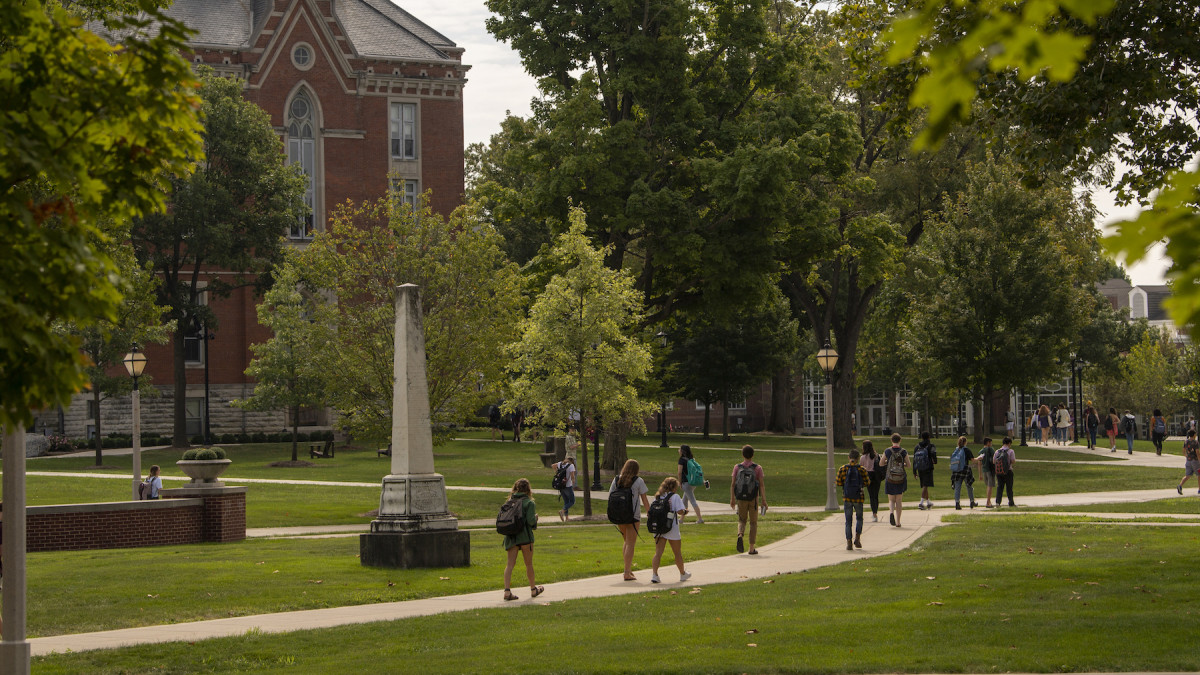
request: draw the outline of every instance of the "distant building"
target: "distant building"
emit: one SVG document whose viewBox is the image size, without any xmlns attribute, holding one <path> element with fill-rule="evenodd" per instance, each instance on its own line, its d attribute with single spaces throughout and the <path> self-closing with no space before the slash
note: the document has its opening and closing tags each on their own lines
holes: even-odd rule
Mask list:
<svg viewBox="0 0 1200 675">
<path fill-rule="evenodd" d="M 397 198 L 412 204 L 428 189 L 433 210 L 447 215 L 462 202 L 465 178 L 463 135 L 463 91 L 469 66 L 462 63 L 463 48 L 389 0 L 178 0 L 166 11 L 197 31 L 189 43 L 188 60 L 244 82 L 244 96 L 268 112 L 290 162 L 301 164 L 308 179 L 305 201 L 313 212 L 283 233 L 292 246 L 303 246 L 321 230 L 336 205 L 383 197 L 390 189 Z M 199 331 L 186 340 L 188 435 L 200 435 L 207 416 L 213 434 L 280 430 L 289 425 L 285 413 L 249 413 L 230 407 L 228 401 L 249 396 L 254 384 L 243 374 L 250 362 L 249 344 L 269 340 L 270 332 L 256 322 L 256 305 L 262 300 L 247 289 L 211 303 L 218 320 L 212 341 L 203 340 Z M 80 395 L 61 417 L 52 413 L 42 417 L 50 429 L 61 427 L 71 437 L 84 437 L 102 414 L 102 433 L 130 432 L 129 399 L 104 402 L 98 412 Z M 143 398 L 143 431 L 171 434 L 173 398 L 172 345 L 148 346 L 148 373 L 162 396 Z M 305 411 L 301 424 L 328 425 L 324 411 Z M 207 408 L 204 387 L 206 371 L 210 382 Z"/>
</svg>

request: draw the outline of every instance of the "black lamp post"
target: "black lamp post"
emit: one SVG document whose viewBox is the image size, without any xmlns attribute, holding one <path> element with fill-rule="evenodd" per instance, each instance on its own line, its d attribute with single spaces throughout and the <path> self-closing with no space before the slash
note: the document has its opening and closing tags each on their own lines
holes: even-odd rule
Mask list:
<svg viewBox="0 0 1200 675">
<path fill-rule="evenodd" d="M 832 386 L 830 377 L 837 364 L 838 354 L 831 346 L 827 339 L 823 347 L 817 354 L 817 360 L 825 375 L 825 384 L 824 393 L 827 461 L 827 502 L 824 510 L 831 511 L 836 511 L 838 507 L 835 492 L 836 471 L 834 467 L 833 418 Z"/>
<path fill-rule="evenodd" d="M 141 481 L 140 470 L 141 465 L 140 416 L 140 402 L 139 379 L 142 375 L 147 362 L 145 354 L 139 351 L 136 341 L 131 347 L 131 351 L 125 355 L 123 362 L 126 369 L 133 381 L 132 403 L 132 495 L 135 501 L 139 498 L 139 485 Z"/>
<path fill-rule="evenodd" d="M 664 399 L 661 404 L 661 409 L 659 423 L 661 435 L 661 439 L 660 448 L 668 448 L 667 433 L 667 401 Z M 667 334 L 661 330 L 655 336 L 659 338 L 661 346 L 665 348 L 667 345 Z"/>
<path fill-rule="evenodd" d="M 204 366 L 204 398 L 203 421 L 203 436 L 205 446 L 210 445 L 210 390 L 209 365 L 210 357 L 208 341 L 215 339 L 215 334 L 207 329 L 206 324 L 201 324 L 198 319 L 193 318 L 194 326 L 202 342 Z"/>
</svg>

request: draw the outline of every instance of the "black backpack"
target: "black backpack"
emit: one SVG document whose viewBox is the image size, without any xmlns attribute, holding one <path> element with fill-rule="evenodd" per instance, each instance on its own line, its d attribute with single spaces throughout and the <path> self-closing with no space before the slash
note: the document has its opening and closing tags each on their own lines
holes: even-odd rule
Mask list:
<svg viewBox="0 0 1200 675">
<path fill-rule="evenodd" d="M 1124 431 L 1127 433 L 1133 433 L 1135 425 L 1134 418 L 1126 416 L 1124 422 Z"/>
<path fill-rule="evenodd" d="M 1003 447 L 993 453 L 993 459 L 994 473 L 998 475 L 1005 475 L 1009 473 L 1011 469 L 1010 457 L 1007 450 Z"/>
<path fill-rule="evenodd" d="M 753 501 L 757 497 L 758 489 L 758 483 L 755 470 L 757 465 L 752 463 L 748 466 L 744 464 L 739 464 L 737 472 L 734 479 L 734 495 L 737 500 L 744 501 Z"/>
<path fill-rule="evenodd" d="M 631 487 L 620 487 L 619 482 L 609 494 L 607 506 L 607 515 L 610 522 L 614 524 L 630 524 L 635 522 L 634 511 L 634 499 Z"/>
<path fill-rule="evenodd" d="M 503 504 L 499 511 L 496 521 L 496 529 L 499 534 L 510 536 L 520 535 L 525 529 L 526 525 L 524 515 L 524 498 L 512 497 Z"/>
<path fill-rule="evenodd" d="M 930 471 L 933 467 L 933 458 L 932 454 L 935 447 L 930 444 L 917 445 L 913 458 L 913 467 L 919 471 Z"/>
<path fill-rule="evenodd" d="M 560 462 L 552 481 L 552 489 L 562 489 L 567 487 L 568 473 L 569 463 L 565 461 Z"/>
<path fill-rule="evenodd" d="M 667 533 L 672 529 L 671 512 L 669 504 L 671 494 L 670 493 L 657 497 L 651 502 L 647 515 L 647 530 L 652 534 L 658 535 Z"/>
<path fill-rule="evenodd" d="M 1111 415 L 1105 415 L 1103 422 L 1103 428 L 1106 433 L 1113 428 L 1112 417 Z"/>
<path fill-rule="evenodd" d="M 860 467 L 856 465 L 846 465 L 847 470 L 843 485 L 843 495 L 846 500 L 854 500 L 861 499 L 863 483 L 860 471 Z"/>
</svg>

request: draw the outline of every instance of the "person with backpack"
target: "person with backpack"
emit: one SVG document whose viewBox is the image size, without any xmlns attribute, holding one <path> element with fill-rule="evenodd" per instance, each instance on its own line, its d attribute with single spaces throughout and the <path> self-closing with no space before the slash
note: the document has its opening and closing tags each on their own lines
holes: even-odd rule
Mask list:
<svg viewBox="0 0 1200 675">
<path fill-rule="evenodd" d="M 1055 433 L 1056 441 L 1061 445 L 1066 445 L 1070 440 L 1069 429 L 1071 425 L 1070 413 L 1068 411 L 1065 404 L 1059 404 L 1055 416 Z"/>
<path fill-rule="evenodd" d="M 1132 456 L 1134 440 L 1137 433 L 1137 428 L 1136 417 L 1127 409 L 1122 420 L 1122 429 L 1127 443 L 1128 453 Z"/>
<path fill-rule="evenodd" d="M 839 468 L 835 483 L 842 491 L 845 520 L 846 549 L 862 548 L 861 537 L 863 526 L 863 512 L 864 490 L 871 482 L 870 473 L 859 464 L 860 452 L 856 449 L 851 449 L 848 455 L 850 462 Z M 852 539 L 851 532 L 855 516 L 857 516 L 857 523 Z"/>
<path fill-rule="evenodd" d="M 1005 437 L 1000 448 L 993 454 L 992 461 L 997 483 L 996 506 L 1000 506 L 1006 487 L 1008 494 L 1008 507 L 1016 507 L 1013 496 L 1013 465 L 1015 461 L 1015 453 L 1011 446 L 1012 441 L 1011 437 Z"/>
<path fill-rule="evenodd" d="M 556 471 L 552 483 L 552 487 L 558 490 L 563 503 L 563 508 L 557 511 L 561 521 L 566 522 L 569 518 L 569 510 L 574 504 L 576 500 L 575 494 L 576 474 L 575 459 L 573 455 L 568 453 L 564 460 L 550 466 Z"/>
<path fill-rule="evenodd" d="M 648 510 L 648 524 L 655 524 L 661 518 L 666 520 L 666 528 L 661 525 L 655 527 L 655 553 L 652 559 L 651 583 L 660 583 L 658 572 L 662 556 L 668 542 L 673 552 L 675 564 L 680 574 L 680 582 L 686 582 L 693 575 L 686 571 L 681 549 L 680 524 L 688 512 L 684 501 L 676 492 L 681 483 L 674 477 L 666 477 L 656 492 L 655 499 Z"/>
<path fill-rule="evenodd" d="M 970 465 L 975 459 L 973 452 L 966 445 L 967 440 L 965 436 L 960 436 L 956 448 L 952 451 L 950 459 L 951 479 L 954 492 L 955 510 L 961 510 L 960 501 L 961 490 L 964 484 L 966 485 L 970 508 L 974 509 L 977 505 L 973 495 L 974 475 Z"/>
<path fill-rule="evenodd" d="M 1111 407 L 1110 408 L 1104 422 L 1105 426 L 1105 431 L 1110 441 L 1110 452 L 1115 452 L 1116 444 L 1116 438 L 1118 431 L 1120 420 L 1116 412 L 1115 408 Z"/>
<path fill-rule="evenodd" d="M 631 569 L 640 524 L 642 508 L 649 510 L 648 489 L 643 479 L 638 476 L 640 466 L 636 460 L 628 459 L 610 485 L 608 513 L 609 521 L 617 525 L 623 539 L 624 581 L 637 581 Z"/>
<path fill-rule="evenodd" d="M 764 514 L 768 506 L 765 495 L 765 479 L 762 467 L 751 461 L 755 451 L 751 445 L 745 445 L 742 449 L 744 461 L 734 466 L 732 473 L 730 506 L 737 511 L 739 521 L 736 544 L 736 550 L 740 553 L 746 551 L 743 538 L 749 521 L 749 555 L 757 555 L 757 550 L 755 546 L 759 513 L 758 502 L 761 501 L 761 509 Z"/>
<path fill-rule="evenodd" d="M 1149 423 L 1151 428 L 1152 440 L 1156 450 L 1156 455 L 1161 456 L 1163 445 L 1167 432 L 1167 425 L 1165 417 L 1162 416 L 1161 410 L 1156 408 L 1153 413 Z"/>
<path fill-rule="evenodd" d="M 1091 403 L 1089 402 L 1084 412 L 1084 420 L 1087 439 L 1088 449 L 1095 449 L 1097 437 L 1097 433 L 1100 422 L 1098 415 Z"/>
<path fill-rule="evenodd" d="M 879 493 L 880 487 L 884 479 L 884 465 L 881 457 L 876 453 L 870 440 L 863 440 L 862 445 L 862 451 L 860 455 L 860 464 L 868 473 L 870 480 L 866 487 L 870 500 L 873 522 L 878 522 Z"/>
<path fill-rule="evenodd" d="M 512 534 L 505 533 L 502 545 L 507 553 L 507 562 L 504 574 L 504 600 L 509 601 L 520 599 L 511 592 L 511 578 L 519 550 L 522 554 L 527 577 L 530 585 L 531 598 L 536 597 L 544 591 L 544 587 L 536 584 L 533 563 L 533 530 L 537 528 L 537 520 L 536 505 L 531 497 L 532 491 L 529 481 L 522 477 L 514 483 L 509 500 L 502 509 L 497 521 L 497 529 L 503 529 L 502 520 L 513 526 Z M 507 517 L 510 511 L 519 511 L 511 517 Z"/>
<path fill-rule="evenodd" d="M 1187 438 L 1183 447 L 1183 453 L 1185 457 L 1185 475 L 1181 480 L 1177 486 L 1177 490 L 1178 494 L 1183 495 L 1182 487 L 1192 475 L 1197 475 L 1197 485 L 1200 486 L 1200 442 L 1197 442 L 1196 431 L 1188 429 Z"/>
<path fill-rule="evenodd" d="M 903 508 L 903 496 L 907 488 L 907 471 L 909 464 L 907 451 L 900 447 L 901 435 L 894 432 L 891 438 L 892 446 L 884 451 L 885 473 L 885 493 L 888 497 L 890 510 L 889 519 L 892 526 L 900 527 L 900 519 Z"/>
<path fill-rule="evenodd" d="M 681 490 L 684 505 L 691 504 L 696 516 L 696 524 L 704 524 L 694 492 L 694 488 L 701 485 L 707 486 L 707 482 L 704 478 L 701 466 L 695 459 L 690 446 L 686 444 L 682 444 L 679 449 L 678 473 L 677 480 Z"/>
<path fill-rule="evenodd" d="M 162 489 L 162 481 L 159 473 L 161 468 L 157 465 L 152 465 L 148 476 L 139 488 L 141 499 L 154 500 L 160 499 L 159 494 Z"/>
<path fill-rule="evenodd" d="M 929 488 L 934 486 L 934 467 L 938 461 L 935 447 L 930 441 L 930 432 L 922 432 L 920 441 L 915 448 L 912 456 L 913 476 L 919 478 L 919 484 L 921 488 L 921 500 L 918 505 L 920 510 L 933 509 L 932 502 L 929 498 Z"/>
<path fill-rule="evenodd" d="M 992 501 L 993 490 L 997 484 L 993 461 L 995 451 L 992 447 L 992 439 L 989 437 L 985 437 L 980 451 L 975 460 L 980 469 L 980 474 L 987 488 L 987 496 L 985 508 L 994 508 Z"/>
</svg>

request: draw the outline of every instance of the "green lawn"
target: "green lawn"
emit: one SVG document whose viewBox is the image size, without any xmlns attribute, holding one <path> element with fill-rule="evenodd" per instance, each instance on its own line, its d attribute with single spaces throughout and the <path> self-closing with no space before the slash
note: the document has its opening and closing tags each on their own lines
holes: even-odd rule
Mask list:
<svg viewBox="0 0 1200 675">
<path fill-rule="evenodd" d="M 396 570 L 361 567 L 358 558 L 358 537 L 262 539 L 231 543 L 111 550 L 32 553 L 28 556 L 28 632 L 31 637 L 316 608 L 406 600 L 503 588 L 504 552 L 494 531 L 472 530 L 472 566 L 458 569 Z M 613 525 L 586 527 L 545 528 L 537 533 L 535 564 L 540 584 L 621 572 L 621 538 Z M 735 523 L 687 526 L 684 533 L 684 557 L 691 560 L 734 554 Z M 759 527 L 759 543 L 766 544 L 798 531 L 794 524 L 764 523 Z M 638 569 L 647 570 L 653 550 L 653 538 L 643 534 L 634 560 Z"/>
<path fill-rule="evenodd" d="M 1115 503 L 1039 508 L 1038 511 L 1058 511 L 1099 513 L 1135 513 L 1200 515 L 1200 499 L 1194 487 L 1190 490 L 1185 487 L 1184 496 L 1180 497 L 1135 503 Z"/>
<path fill-rule="evenodd" d="M 1058 449 L 1017 448 L 1016 495 L 1162 487 L 1178 480 L 1179 470 L 1122 466 L 1110 456 L 1101 457 L 1097 464 L 1080 464 L 1090 459 L 1087 455 Z M 549 487 L 551 473 L 541 466 L 537 445 L 463 440 L 451 442 L 435 450 L 435 466 L 449 485 L 509 488 L 517 478 L 527 477 L 535 487 Z M 335 458 L 312 460 L 312 467 L 273 467 L 269 464 L 288 458 L 288 444 L 260 444 L 227 447 L 234 463 L 226 473 L 233 484 L 262 478 L 360 482 L 378 484 L 390 467 L 387 458 L 376 457 L 374 450 L 341 450 Z M 810 438 L 764 436 L 738 438 L 750 441 L 765 449 L 754 457 L 766 470 L 768 501 L 774 505 L 824 505 L 826 456 L 815 449 L 824 442 Z M 354 515 L 373 508 L 378 496 L 353 497 L 355 506 L 338 509 L 339 517 L 313 505 L 344 500 L 324 491 L 358 488 L 319 488 L 317 494 L 299 490 L 301 508 L 286 509 L 288 499 L 270 509 L 270 517 L 254 520 L 274 524 L 304 524 L 324 522 L 354 522 Z M 721 502 L 727 501 L 728 476 L 740 456 L 740 441 L 719 447 L 696 443 L 695 452 L 713 486 L 710 490 L 698 490 L 698 499 Z M 628 453 L 641 464 L 643 478 L 653 492 L 663 477 L 675 474 L 678 457 L 677 448 L 632 447 Z M 92 457 L 29 459 L 29 471 L 91 471 Z M 182 475 L 173 464 L 179 453 L 173 450 L 146 451 L 142 465 L 161 464 L 165 475 Z M 948 454 L 943 448 L 944 457 L 935 475 L 934 499 L 946 499 L 950 494 Z M 113 476 L 129 472 L 130 457 L 114 456 L 105 460 Z M 123 499 L 125 486 L 114 480 L 113 496 L 104 500 Z M 470 511 L 469 517 L 486 517 L 487 509 Z M 1046 462 L 1020 463 L 1023 459 L 1051 460 Z M 266 484 L 252 484 L 251 490 L 266 489 Z M 907 494 L 910 502 L 917 499 L 914 489 Z M 844 455 L 840 452 L 836 462 L 844 463 Z"/>
<path fill-rule="evenodd" d="M 910 550 L 758 582 L 700 586 L 699 594 L 650 591 L 639 595 L 548 603 L 279 635 L 250 635 L 195 644 L 179 643 L 39 658 L 34 666 L 37 673 L 340 673 L 382 670 L 429 673 L 698 673 L 979 672 L 1192 671 L 1200 670 L 1200 654 L 1187 647 L 1188 628 L 1200 612 L 1200 603 L 1190 591 L 1196 571 L 1190 552 L 1200 539 L 1200 529 L 1093 524 L 1050 517 L 1018 516 L 1002 518 L 967 517 L 924 536 Z M 483 635 L 503 635 L 502 641 L 477 639 Z"/>
</svg>

